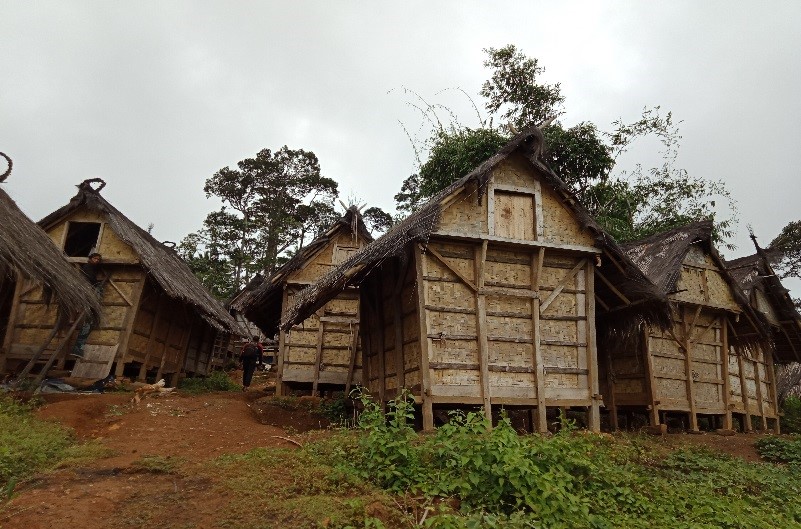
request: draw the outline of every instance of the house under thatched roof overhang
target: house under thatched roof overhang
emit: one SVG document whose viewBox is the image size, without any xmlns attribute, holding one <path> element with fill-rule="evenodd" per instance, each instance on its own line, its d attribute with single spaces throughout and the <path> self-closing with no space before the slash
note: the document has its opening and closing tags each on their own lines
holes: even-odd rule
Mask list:
<svg viewBox="0 0 801 529">
<path fill-rule="evenodd" d="M 648 328 L 640 345 L 606 343 L 604 369 L 605 383 L 602 391 L 611 410 L 613 426 L 617 426 L 617 410 L 647 410 L 652 426 L 664 424 L 665 414 L 686 414 L 691 431 L 700 429 L 699 417 L 708 418 L 704 426 L 731 429 L 733 413 L 742 420 L 742 429 L 751 430 L 751 415 L 761 416 L 762 427 L 766 428 L 768 419 L 775 421 L 777 417 L 774 370 L 768 330 L 763 317 L 754 310 L 715 248 L 712 240 L 713 226 L 712 221 L 700 221 L 623 245 L 625 252 L 670 301 L 673 308 L 673 324 L 665 329 Z"/>
<path fill-rule="evenodd" d="M 45 234 L 45 239 L 55 250 L 62 249 L 68 260 L 77 265 L 87 262 L 89 254 L 96 252 L 103 256 L 98 287 L 101 297 L 102 311 L 93 321 L 84 346 L 79 340 L 73 352 L 83 356 L 73 359 L 58 351 L 49 351 L 51 359 L 60 354 L 55 367 L 76 377 L 104 378 L 116 364 L 115 374 L 134 377 L 141 380 L 166 377 L 173 384 L 184 374 L 205 374 L 226 361 L 228 339 L 241 332 L 238 324 L 201 284 L 172 248 L 159 242 L 120 212 L 99 194 L 105 183 L 97 178 L 79 184 L 77 193 L 68 204 L 38 222 Z M 14 337 L 8 348 L 8 359 L 24 361 L 31 355 L 37 341 L 52 331 L 53 319 L 48 312 L 40 310 L 42 292 L 30 292 L 14 299 L 19 306 L 19 316 L 13 324 Z M 80 278 L 85 286 L 87 278 Z"/>
<path fill-rule="evenodd" d="M 276 393 L 280 395 L 294 388 L 300 389 L 310 385 L 314 394 L 320 385 L 349 389 L 353 380 L 361 380 L 358 334 L 359 316 L 358 289 L 346 288 L 307 318 L 293 326 L 289 332 L 281 331 L 278 338 Z M 357 206 L 351 206 L 332 226 L 299 251 L 287 262 L 267 278 L 258 275 L 228 305 L 257 325 L 265 335 L 272 337 L 278 330 L 282 317 L 293 301 L 297 293 L 311 284 L 373 240 L 363 221 Z"/>
<path fill-rule="evenodd" d="M 433 426 L 432 405 L 480 405 L 489 413 L 494 404 L 537 408 L 536 428 L 544 431 L 546 406 L 574 406 L 589 409 L 589 427 L 597 430 L 600 399 L 597 389 L 596 315 L 609 314 L 618 335 L 639 335 L 644 322 L 660 328 L 670 323 L 668 300 L 577 201 L 567 185 L 539 160 L 544 139 L 537 127 L 518 134 L 494 156 L 445 189 L 381 237 L 303 291 L 281 321 L 285 330 L 308 317 L 345 288 L 359 286 L 362 312 L 363 382 L 382 402 L 394 397 L 405 386 L 422 405 L 424 428 Z"/>
</svg>

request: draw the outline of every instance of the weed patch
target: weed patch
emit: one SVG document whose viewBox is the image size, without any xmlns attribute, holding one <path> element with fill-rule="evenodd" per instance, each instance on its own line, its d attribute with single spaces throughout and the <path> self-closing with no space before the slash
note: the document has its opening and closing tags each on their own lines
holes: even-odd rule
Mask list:
<svg viewBox="0 0 801 529">
<path fill-rule="evenodd" d="M 795 435 L 787 437 L 782 437 L 770 436 L 759 439 L 755 444 L 757 450 L 762 458 L 768 461 L 782 463 L 790 463 L 801 466 L 801 435 Z"/>
<path fill-rule="evenodd" d="M 188 393 L 193 394 L 220 391 L 242 391 L 242 386 L 233 381 L 224 371 L 214 371 L 208 376 L 203 378 L 199 377 L 195 378 L 186 378 L 181 381 L 179 389 Z"/>
</svg>

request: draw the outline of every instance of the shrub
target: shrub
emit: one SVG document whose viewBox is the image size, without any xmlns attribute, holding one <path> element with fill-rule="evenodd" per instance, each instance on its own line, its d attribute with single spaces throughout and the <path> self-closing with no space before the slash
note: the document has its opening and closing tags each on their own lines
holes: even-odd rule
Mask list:
<svg viewBox="0 0 801 529">
<path fill-rule="evenodd" d="M 801 464 L 801 436 L 794 435 L 787 437 L 770 436 L 759 439 L 755 444 L 757 450 L 762 458 L 772 462 Z"/>
<path fill-rule="evenodd" d="M 784 402 L 782 407 L 783 415 L 780 420 L 782 432 L 790 434 L 792 433 L 801 434 L 801 401 L 800 397 L 790 396 Z"/>
<path fill-rule="evenodd" d="M 181 381 L 179 388 L 184 391 L 195 394 L 200 393 L 218 391 L 241 391 L 242 386 L 234 381 L 223 371 L 214 371 L 209 376 L 202 378 L 186 378 Z"/>
</svg>

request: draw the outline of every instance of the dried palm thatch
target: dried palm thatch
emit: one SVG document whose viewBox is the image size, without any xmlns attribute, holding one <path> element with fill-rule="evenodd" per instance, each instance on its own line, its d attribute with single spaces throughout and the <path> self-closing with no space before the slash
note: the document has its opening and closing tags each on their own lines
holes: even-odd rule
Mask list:
<svg viewBox="0 0 801 529">
<path fill-rule="evenodd" d="M 624 251 L 665 295 L 669 296 L 678 292 L 678 283 L 682 270 L 682 264 L 693 245 L 698 245 L 710 255 L 731 292 L 749 322 L 754 326 L 756 333 L 748 336 L 730 337 L 730 343 L 739 349 L 749 350 L 752 345 L 769 344 L 769 331 L 762 316 L 754 311 L 739 284 L 728 270 L 725 263 L 715 248 L 712 240 L 713 224 L 711 220 L 705 220 L 679 227 L 622 245 Z"/>
<path fill-rule="evenodd" d="M 55 302 L 68 313 L 79 314 L 85 311 L 94 317 L 99 316 L 101 309 L 100 304 L 94 291 L 78 269 L 69 263 L 65 255 L 42 230 L 23 213 L 5 191 L 0 188 L 0 287 L 6 279 L 12 281 L 21 277 L 30 279 L 44 285 L 45 289 L 55 297 Z M 0 153 L 8 162 L 9 167 L 0 177 L 0 182 L 5 181 L 11 170 L 11 160 L 4 154 Z"/>
<path fill-rule="evenodd" d="M 620 308 L 614 315 L 619 332 L 631 332 L 635 334 L 645 320 L 661 326 L 669 325 L 670 315 L 667 300 L 630 260 L 614 240 L 589 214 L 572 193 L 569 187 L 540 160 L 544 139 L 539 128 L 531 127 L 517 135 L 497 153 L 468 174 L 437 194 L 417 211 L 392 228 L 383 236 L 356 254 L 299 294 L 294 305 L 286 312 L 280 326 L 286 329 L 306 318 L 348 285 L 357 285 L 387 259 L 395 257 L 405 258 L 410 243 L 427 243 L 432 233 L 438 228 L 443 205 L 450 197 L 462 192 L 469 197 L 475 197 L 479 204 L 494 170 L 502 162 L 514 153 L 521 153 L 538 176 L 557 193 L 565 207 L 572 211 L 579 224 L 592 234 L 597 244 L 609 258 L 604 260 L 602 266 L 607 272 L 607 276 L 628 299 L 638 301 L 637 306 Z"/>
<path fill-rule="evenodd" d="M 240 335 L 245 334 L 239 325 L 217 300 L 203 286 L 173 249 L 167 247 L 135 224 L 101 196 L 99 192 L 106 185 L 100 178 L 83 181 L 78 187 L 78 193 L 64 206 L 39 221 L 39 225 L 46 229 L 54 225 L 79 208 L 86 208 L 104 216 L 115 234 L 132 247 L 137 254 L 144 269 L 166 293 L 166 295 L 189 305 L 210 325 L 219 330 Z M 96 189 L 92 187 L 93 182 L 101 185 Z"/>
<path fill-rule="evenodd" d="M 757 253 L 726 262 L 726 266 L 745 294 L 750 299 L 754 300 L 756 291 L 760 292 L 771 306 L 778 321 L 770 322 L 774 346 L 774 351 L 777 362 L 781 363 L 794 362 L 801 362 L 801 317 L 798 313 L 788 291 L 782 284 L 771 265 L 771 260 L 778 256 L 776 251 L 760 249 L 755 240 Z M 760 311 L 759 302 L 754 302 L 753 307 Z M 799 371 L 799 378 L 797 382 L 801 380 L 801 371 Z"/>
<path fill-rule="evenodd" d="M 266 279 L 261 275 L 255 276 L 246 287 L 235 296 L 228 304 L 231 309 L 243 314 L 269 336 L 276 332 L 281 318 L 281 302 L 285 282 L 293 272 L 301 269 L 334 240 L 340 232 L 345 231 L 356 240 L 362 239 L 369 243 L 374 240 L 364 223 L 362 216 L 357 206 L 351 205 L 346 211 L 329 229 L 297 252 L 282 266 Z"/>
</svg>

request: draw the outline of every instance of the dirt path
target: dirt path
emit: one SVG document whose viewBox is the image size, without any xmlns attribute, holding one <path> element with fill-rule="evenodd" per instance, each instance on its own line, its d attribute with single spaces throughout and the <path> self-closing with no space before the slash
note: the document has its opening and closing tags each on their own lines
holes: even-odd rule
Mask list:
<svg viewBox="0 0 801 529">
<path fill-rule="evenodd" d="M 178 393 L 159 398 L 147 398 L 137 405 L 131 404 L 131 393 L 110 393 L 102 395 L 48 395 L 47 404 L 37 411 L 39 418 L 57 421 L 73 429 L 81 440 L 94 441 L 112 452 L 111 456 L 64 468 L 33 481 L 18 485 L 14 497 L 0 512 L 0 529 L 117 529 L 145 527 L 210 528 L 219 526 L 219 512 L 232 500 L 230 491 L 218 487 L 213 474 L 194 471 L 221 454 L 243 453 L 257 447 L 280 447 L 295 449 L 294 445 L 279 437 L 290 437 L 296 433 L 325 426 L 321 418 L 302 409 L 292 410 L 257 402 L 266 392 L 251 391 L 246 393 L 217 393 L 192 396 Z M 669 435 L 657 441 L 674 448 L 680 445 L 701 445 L 751 461 L 759 459 L 752 445 L 758 436 L 744 435 L 729 437 L 706 435 Z M 143 460 L 177 465 L 182 471 L 161 473 L 143 468 Z"/>
<path fill-rule="evenodd" d="M 87 529 L 140 526 L 137 519 L 149 513 L 125 512 L 126 499 L 151 497 L 163 502 L 166 495 L 174 497 L 173 520 L 187 520 L 187 527 L 211 527 L 216 507 L 226 499 L 212 493 L 209 481 L 191 479 L 185 474 L 160 474 L 140 470 L 143 459 L 173 458 L 182 465 L 198 464 L 226 453 L 242 453 L 257 447 L 277 446 L 294 447 L 291 443 L 274 436 L 288 436 L 286 429 L 295 432 L 298 428 L 291 424 L 272 426 L 259 423 L 251 409 L 253 401 L 265 394 L 253 391 L 246 393 L 219 393 L 190 396 L 177 394 L 144 400 L 138 405 L 131 405 L 131 393 L 116 393 L 88 395 L 49 395 L 47 404 L 38 411 L 39 418 L 54 420 L 72 428 L 81 440 L 95 440 L 113 451 L 113 456 L 59 471 L 19 487 L 14 498 L 0 517 L 0 528 Z"/>
</svg>

